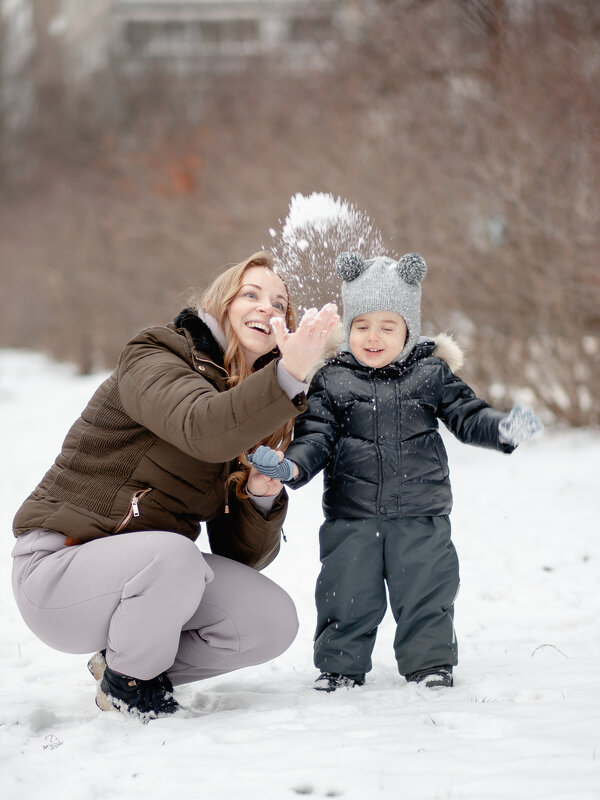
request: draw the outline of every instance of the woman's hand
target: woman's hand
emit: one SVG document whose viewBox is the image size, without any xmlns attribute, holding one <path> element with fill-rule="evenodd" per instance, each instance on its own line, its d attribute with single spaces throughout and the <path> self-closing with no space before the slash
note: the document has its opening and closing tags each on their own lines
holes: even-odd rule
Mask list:
<svg viewBox="0 0 600 800">
<path fill-rule="evenodd" d="M 273 496 L 277 495 L 281 492 L 282 486 L 281 481 L 275 478 L 271 478 L 261 473 L 252 465 L 247 479 L 246 488 L 249 495 L 254 496 Z"/>
<path fill-rule="evenodd" d="M 252 465 L 247 481 L 247 490 L 250 495 L 259 496 L 273 496 L 278 494 L 282 488 L 282 483 L 279 479 L 270 477 L 258 471 L 256 467 Z M 283 462 L 284 454 L 281 450 L 274 451 L 261 445 L 258 450 L 269 452 L 277 456 L 279 462 Z M 299 472 L 297 465 L 293 464 L 293 477 L 296 478 Z M 249 461 L 253 457 L 249 455 Z"/>
<path fill-rule="evenodd" d="M 267 446 L 261 445 L 252 453 L 247 455 L 248 461 L 262 474 L 279 480 L 283 482 L 289 481 L 298 476 L 298 468 L 291 460 L 284 458 L 283 451 L 275 450 Z"/>
<path fill-rule="evenodd" d="M 290 374 L 299 381 L 304 381 L 311 370 L 323 356 L 325 346 L 328 336 L 340 321 L 336 305 L 332 303 L 326 305 L 319 311 L 313 308 L 306 311 L 295 333 L 290 333 L 285 326 L 284 321 L 278 317 L 271 319 L 270 323 L 275 334 L 277 345 L 282 355 L 281 363 Z"/>
</svg>

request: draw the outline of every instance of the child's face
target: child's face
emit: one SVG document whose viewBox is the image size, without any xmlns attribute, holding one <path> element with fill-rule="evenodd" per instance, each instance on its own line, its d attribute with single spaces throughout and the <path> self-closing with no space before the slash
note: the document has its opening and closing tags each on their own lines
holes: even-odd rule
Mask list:
<svg viewBox="0 0 600 800">
<path fill-rule="evenodd" d="M 362 363 L 375 368 L 386 366 L 395 360 L 403 350 L 407 335 L 407 328 L 404 318 L 396 312 L 371 312 L 358 316 L 353 320 L 349 337 L 349 344 L 352 354 Z"/>
</svg>

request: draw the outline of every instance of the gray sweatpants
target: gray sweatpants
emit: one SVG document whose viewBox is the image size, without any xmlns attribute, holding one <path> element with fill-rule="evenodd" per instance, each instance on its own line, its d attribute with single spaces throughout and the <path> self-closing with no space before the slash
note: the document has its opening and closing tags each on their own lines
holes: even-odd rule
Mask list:
<svg viewBox="0 0 600 800">
<path fill-rule="evenodd" d="M 70 653 L 89 653 L 106 648 L 107 664 L 117 672 L 145 680 L 167 671 L 174 685 L 199 680 L 273 659 L 287 649 L 297 634 L 298 622 L 293 601 L 283 589 L 255 570 L 223 557 L 202 553 L 194 543 L 181 535 L 160 531 L 130 533 L 66 547 L 63 534 L 37 528 L 19 537 L 13 551 L 13 592 L 25 623 L 41 640 L 57 650 Z"/>
<path fill-rule="evenodd" d="M 394 651 L 400 674 L 404 675 L 426 667 L 457 663 L 457 645 L 453 623 L 454 602 L 459 586 L 459 567 L 457 555 L 452 540 L 449 516 L 422 517 L 391 519 L 348 519 L 326 520 L 320 530 L 320 548 L 322 567 L 316 586 L 317 624 L 314 651 L 314 665 L 323 671 L 354 675 L 369 672 L 372 666 L 371 657 L 378 627 L 387 611 L 386 584 L 391 608 L 396 624 Z"/>
</svg>

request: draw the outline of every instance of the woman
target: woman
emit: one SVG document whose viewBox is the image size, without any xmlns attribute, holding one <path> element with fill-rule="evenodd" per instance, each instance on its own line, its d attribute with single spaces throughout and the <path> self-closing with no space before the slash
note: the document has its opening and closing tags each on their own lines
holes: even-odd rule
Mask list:
<svg viewBox="0 0 600 800">
<path fill-rule="evenodd" d="M 221 274 L 205 293 L 199 310 L 185 309 L 171 325 L 143 330 L 127 344 L 112 375 L 101 385 L 67 435 L 57 460 L 16 514 L 13 583 L 16 601 L 26 623 L 41 640 L 63 652 L 84 653 L 99 650 L 88 665 L 98 681 L 97 705 L 104 710 L 113 708 L 148 718 L 178 710 L 172 687 L 272 659 L 289 647 L 297 632 L 296 610 L 286 592 L 258 572 L 277 555 L 287 499 L 280 482 L 257 473 L 245 456 L 259 444 L 286 449 L 295 417 L 305 408 L 304 379 L 320 357 L 328 334 L 339 320 L 334 305 L 306 315 L 295 333 L 294 314 L 285 285 L 273 271 L 271 254 L 262 251 Z M 206 521 L 212 554 L 203 554 L 194 543 L 201 521 Z"/>
</svg>

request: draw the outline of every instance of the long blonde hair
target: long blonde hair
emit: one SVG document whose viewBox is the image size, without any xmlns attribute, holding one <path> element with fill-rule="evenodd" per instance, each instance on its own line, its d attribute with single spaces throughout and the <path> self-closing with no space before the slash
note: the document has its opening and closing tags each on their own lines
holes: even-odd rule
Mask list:
<svg viewBox="0 0 600 800">
<path fill-rule="evenodd" d="M 241 262 L 230 267 L 220 274 L 204 292 L 195 308 L 202 308 L 216 318 L 225 335 L 226 345 L 224 356 L 224 365 L 227 372 L 229 386 L 235 386 L 251 374 L 252 368 L 246 361 L 237 335 L 230 325 L 228 313 L 229 306 L 237 295 L 242 285 L 245 272 L 252 267 L 262 267 L 272 271 L 274 264 L 273 255 L 268 251 L 260 251 Z M 235 485 L 237 498 L 247 498 L 248 494 L 241 488 L 245 485 L 250 469 L 250 464 L 247 459 L 247 450 L 237 455 L 242 468 L 235 471 L 226 479 L 228 486 Z M 262 444 L 277 449 L 284 449 L 290 444 L 294 421 L 290 420 L 256 445 Z M 288 298 L 285 320 L 287 328 L 291 331 L 296 330 L 296 315 L 286 286 Z M 274 353 L 279 353 L 275 347 Z"/>
</svg>

